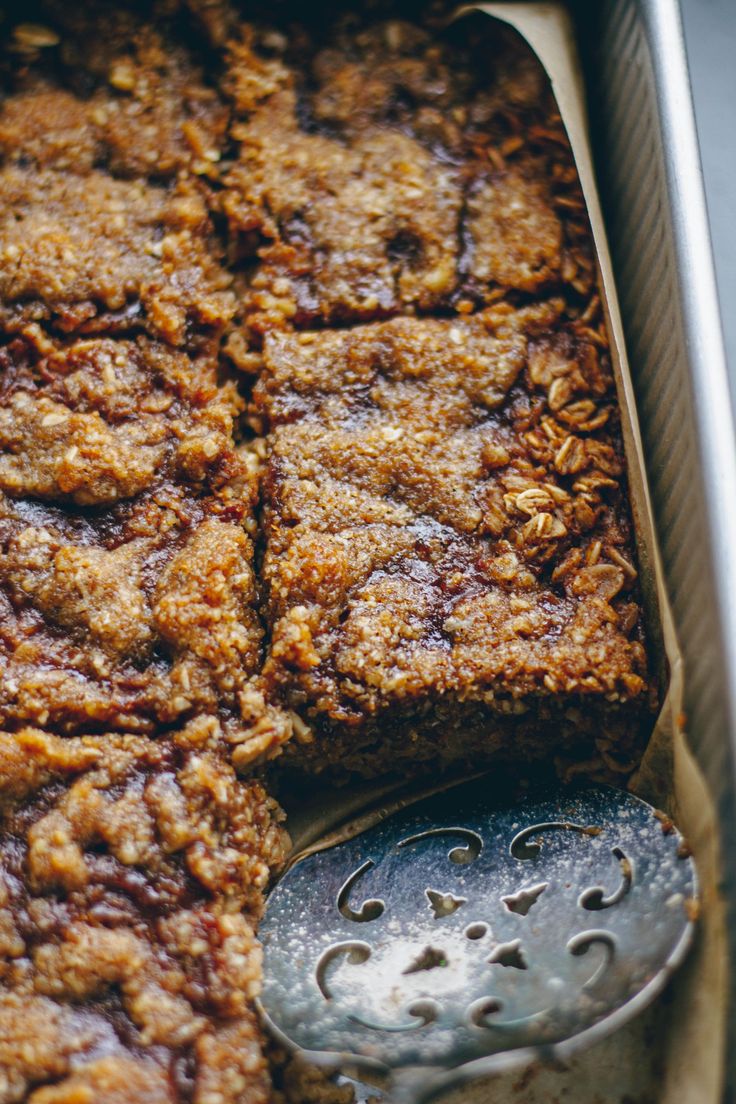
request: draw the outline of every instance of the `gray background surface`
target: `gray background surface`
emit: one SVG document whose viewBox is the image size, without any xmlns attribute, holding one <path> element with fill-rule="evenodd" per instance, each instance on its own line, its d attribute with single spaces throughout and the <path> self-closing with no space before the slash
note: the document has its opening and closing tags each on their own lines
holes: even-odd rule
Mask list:
<svg viewBox="0 0 736 1104">
<path fill-rule="evenodd" d="M 709 213 L 727 354 L 729 360 L 732 394 L 736 406 L 736 0 L 681 0 Z"/>
</svg>

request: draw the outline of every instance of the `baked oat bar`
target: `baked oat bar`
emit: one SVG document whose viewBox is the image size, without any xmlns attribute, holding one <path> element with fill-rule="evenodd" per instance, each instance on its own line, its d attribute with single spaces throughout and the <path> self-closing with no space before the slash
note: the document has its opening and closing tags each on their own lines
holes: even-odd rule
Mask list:
<svg viewBox="0 0 736 1104">
<path fill-rule="evenodd" d="M 150 492 L 98 515 L 61 509 L 25 499 L 0 499 L 0 603 L 2 607 L 0 717 L 5 725 L 30 723 L 64 732 L 97 732 L 107 729 L 150 732 L 158 725 L 183 723 L 203 712 L 226 730 L 239 726 L 242 709 L 240 695 L 259 662 L 262 631 L 254 606 L 253 546 L 243 524 L 249 501 L 237 483 L 212 496 L 197 496 L 177 485 L 163 483 Z"/>
<path fill-rule="evenodd" d="M 109 13 L 106 21 L 71 16 L 72 33 L 20 24 L 6 32 L 6 96 L 0 109 L 0 203 L 0 321 L 5 326 L 41 319 L 66 332 L 142 328 L 175 344 L 185 343 L 188 325 L 217 329 L 226 323 L 234 309 L 209 218 L 206 190 L 192 180 L 164 181 L 199 158 L 210 170 L 218 158 L 226 117 L 224 106 L 212 90 L 199 87 L 174 46 L 168 56 L 156 30 L 133 25 L 130 15 Z M 46 50 L 32 46 L 46 34 Z"/>
<path fill-rule="evenodd" d="M 7 330 L 38 321 L 61 333 L 146 333 L 177 346 L 188 345 L 202 334 L 219 334 L 233 315 L 232 278 L 222 265 L 224 248 L 210 221 L 210 180 L 219 174 L 218 164 L 227 139 L 228 106 L 204 71 L 195 48 L 197 38 L 180 11 L 154 4 L 147 17 L 122 4 L 70 5 L 49 0 L 35 15 L 44 23 L 4 21 L 0 35 L 0 325 Z"/>
<path fill-rule="evenodd" d="M 229 286 L 231 279 L 221 266 L 207 207 L 197 184 L 186 180 L 168 189 L 137 180 L 119 180 L 95 169 L 85 175 L 8 165 L 0 171 L 0 326 L 13 331 L 30 322 L 45 322 L 61 333 L 87 333 L 141 330 L 177 346 L 186 344 L 192 327 L 204 333 L 220 331 L 233 315 L 234 305 Z"/>
<path fill-rule="evenodd" d="M 186 35 L 186 19 L 168 17 L 163 5 L 145 15 L 124 5 L 98 0 L 93 4 L 71 5 L 59 0 L 47 0 L 38 18 L 45 22 L 6 24 L 0 73 L 8 95 L 0 110 L 0 153 L 5 161 L 84 174 L 102 166 L 116 176 L 149 178 L 161 181 L 185 169 L 205 178 L 215 174 L 226 139 L 228 108 L 194 48 L 200 40 L 195 26 Z"/>
<path fill-rule="evenodd" d="M 569 147 L 542 70 L 531 57 L 507 40 L 494 62 L 487 37 L 482 64 L 467 51 L 407 23 L 392 21 L 360 29 L 345 26 L 321 42 L 295 31 L 291 38 L 246 25 L 232 46 L 224 87 L 232 96 L 235 113 L 232 135 L 239 145 L 238 161 L 226 176 L 222 205 L 245 258 L 255 251 L 259 260 L 245 293 L 245 318 L 252 340 L 272 328 L 311 326 L 438 309 L 468 311 L 505 293 L 530 294 L 565 288 L 574 297 L 591 289 L 592 269 L 584 208 Z"/>
<path fill-rule="evenodd" d="M 15 734 L 0 734 L 0 1099 L 5 1104 L 83 1104 L 174 1104 L 185 1099 L 197 1104 L 260 1104 L 271 1099 L 268 1074 L 252 1002 L 259 988 L 260 950 L 253 933 L 269 871 L 283 860 L 286 842 L 279 811 L 257 782 L 240 782 L 222 757 L 179 739 L 151 741 L 137 737 L 59 738 L 29 728 Z"/>
<path fill-rule="evenodd" d="M 262 632 L 257 612 L 253 559 L 255 481 L 246 453 L 235 444 L 235 424 L 243 403 L 232 382 L 221 379 L 216 347 L 204 343 L 196 356 L 147 339 L 79 338 L 53 341 L 35 324 L 0 348 L 0 670 L 0 717 L 5 725 L 33 724 L 63 732 L 152 731 L 157 724 L 181 724 L 205 712 L 227 729 L 238 728 L 244 708 L 241 696 L 258 665 Z"/>
<path fill-rule="evenodd" d="M 368 772 L 391 769 L 404 760 L 485 758 L 490 752 L 548 759 L 556 754 L 601 755 L 610 769 L 628 769 L 650 701 L 616 401 L 603 328 L 593 303 L 586 319 L 566 320 L 560 300 L 519 309 L 503 304 L 460 320 L 396 320 L 341 331 L 268 335 L 264 346 L 265 370 L 254 394 L 270 430 L 266 495 L 264 568 L 270 638 L 264 673 L 272 694 L 296 714 L 295 760 Z"/>
<path fill-rule="evenodd" d="M 133 340 L 104 337 L 52 339 L 35 323 L 0 345 L 0 489 L 8 494 L 79 506 L 109 506 L 147 490 L 167 478 L 187 481 L 190 485 L 220 488 L 242 470 L 233 438 L 243 403 L 232 380 L 222 379 L 216 344 L 201 342 L 199 354 L 188 354 L 142 336 Z"/>
</svg>

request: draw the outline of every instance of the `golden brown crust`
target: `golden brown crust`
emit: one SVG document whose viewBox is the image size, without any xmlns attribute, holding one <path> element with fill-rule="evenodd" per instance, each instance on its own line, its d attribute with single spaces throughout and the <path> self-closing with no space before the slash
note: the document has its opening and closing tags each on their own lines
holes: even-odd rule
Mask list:
<svg viewBox="0 0 736 1104">
<path fill-rule="evenodd" d="M 196 185 L 185 180 L 170 191 L 138 181 L 119 181 L 95 169 L 83 177 L 60 171 L 10 166 L 0 170 L 0 259 L 0 323 L 14 329 L 24 323 L 48 320 L 62 332 L 115 332 L 115 328 L 142 329 L 175 345 L 185 345 L 189 326 L 216 331 L 226 325 L 234 310 L 227 272 L 220 266 L 206 204 Z"/>
<path fill-rule="evenodd" d="M 230 71 L 225 80 L 236 110 L 232 134 L 239 144 L 239 159 L 226 177 L 222 205 L 244 253 L 256 248 L 259 261 L 245 297 L 245 321 L 253 338 L 274 328 L 352 321 L 414 311 L 465 310 L 509 292 L 544 293 L 564 288 L 573 296 L 591 291 L 592 275 L 585 214 L 567 141 L 541 69 L 509 42 L 486 76 L 470 65 L 467 52 L 396 19 L 349 32 L 339 25 L 324 43 L 299 34 L 292 40 L 246 25 L 230 47 Z"/>
<path fill-rule="evenodd" d="M 251 1003 L 259 985 L 260 951 L 253 934 L 270 868 L 281 863 L 286 845 L 278 809 L 256 782 L 240 782 L 222 756 L 179 739 L 154 741 L 114 735 L 64 740 L 29 728 L 13 735 L 0 734 L 0 1098 L 9 1104 L 27 1099 L 39 1104 L 100 1100 L 119 1102 L 173 1102 L 184 1097 L 195 1102 L 264 1102 L 269 1098 L 268 1079 Z"/>
<path fill-rule="evenodd" d="M 0 105 L 0 200 L 4 214 L 0 222 L 0 324 L 13 330 L 28 322 L 44 322 L 65 333 L 146 332 L 175 346 L 187 345 L 194 333 L 220 333 L 233 314 L 234 303 L 209 214 L 208 178 L 215 175 L 226 135 L 228 108 L 214 88 L 205 85 L 202 69 L 172 32 L 167 41 L 165 25 L 148 21 L 117 5 L 100 3 L 93 7 L 46 4 L 49 26 L 9 22 L 4 28 L 3 58 L 8 95 Z"/>
<path fill-rule="evenodd" d="M 239 696 L 259 661 L 261 635 L 252 565 L 256 487 L 246 456 L 234 443 L 234 424 L 243 404 L 232 382 L 220 380 L 216 350 L 204 345 L 199 355 L 189 355 L 143 338 L 51 340 L 32 325 L 1 351 L 4 405 L 0 411 L 0 487 L 8 494 L 0 499 L 0 594 L 4 612 L 0 664 L 4 673 L 0 701 L 3 723 L 58 726 L 64 732 L 91 732 L 107 728 L 149 732 L 158 724 L 182 723 L 203 711 L 220 718 L 225 728 L 239 727 Z"/>
<path fill-rule="evenodd" d="M 186 489 L 167 483 L 100 516 L 67 513 L 29 501 L 5 499 L 0 504 L 0 598 L 3 608 L 0 661 L 3 672 L 0 712 L 4 724 L 30 723 L 67 732 L 94 732 L 106 729 L 149 732 L 158 724 L 180 724 L 204 712 L 228 732 L 242 728 L 240 697 L 259 662 L 262 631 L 255 607 L 252 542 L 242 524 L 250 520 L 248 488 L 235 481 L 213 495 L 196 496 Z"/>
<path fill-rule="evenodd" d="M 99 0 L 92 6 L 52 2 L 45 5 L 49 27 L 39 29 L 24 23 L 7 29 L 9 49 L 16 56 L 10 79 L 13 94 L 0 109 L 0 155 L 10 161 L 33 162 L 36 166 L 84 174 L 101 165 L 117 176 L 165 179 L 186 168 L 205 178 L 215 174 L 227 134 L 228 108 L 207 78 L 193 47 L 193 34 L 185 45 L 180 26 L 168 25 L 164 15 L 158 24 L 121 5 Z"/>
<path fill-rule="evenodd" d="M 381 726 L 437 727 L 433 709 L 456 714 L 472 740 L 479 721 L 462 719 L 472 702 L 491 716 L 529 712 L 531 728 L 540 702 L 579 701 L 647 709 L 648 683 L 616 407 L 602 321 L 565 321 L 560 302 L 515 310 L 505 305 L 456 321 L 401 319 L 345 331 L 267 337 L 264 348 L 265 370 L 254 394 L 270 430 L 265 525 L 270 642 L 264 673 L 274 691 L 316 731 L 352 727 L 356 740 L 380 741 Z M 312 754 L 327 760 L 350 744 L 338 734 L 335 746 L 317 739 Z"/>
<path fill-rule="evenodd" d="M 616 405 L 594 284 L 588 225 L 570 152 L 541 67 L 508 38 L 479 43 L 465 25 L 436 34 L 396 19 L 318 17 L 323 27 L 247 25 L 227 0 L 154 0 L 150 3 L 31 1 L 27 22 L 0 26 L 0 649 L 0 867 L 0 1104 L 239 1104 L 347 1102 L 351 1091 L 272 1051 L 273 1089 L 252 1004 L 259 982 L 260 954 L 254 935 L 267 876 L 285 854 L 279 812 L 258 784 L 237 779 L 288 742 L 293 765 L 368 773 L 498 757 L 554 759 L 560 770 L 629 772 L 650 702 Z M 233 381 L 232 366 L 261 376 L 255 390 Z M 265 513 L 261 524 L 258 485 L 266 458 Z"/>
<path fill-rule="evenodd" d="M 4 23 L 1 62 L 6 95 L 0 107 L 0 255 L 0 601 L 2 605 L 0 718 L 13 728 L 30 723 L 66 733 L 154 730 L 210 718 L 220 733 L 241 728 L 240 696 L 259 662 L 261 635 L 252 562 L 256 489 L 249 457 L 238 444 L 242 398 L 222 370 L 219 345 L 234 308 L 230 275 L 221 264 L 224 248 L 210 219 L 211 185 L 225 136 L 229 108 L 207 77 L 182 13 L 158 4 L 146 14 L 118 4 L 71 7 L 48 0 L 38 23 Z"/>
<path fill-rule="evenodd" d="M 241 469 L 233 443 L 234 427 L 243 405 L 233 381 L 221 381 L 216 346 L 204 346 L 198 355 L 188 355 L 142 337 L 132 340 L 99 337 L 53 342 L 34 324 L 0 349 L 0 392 L 3 404 L 0 414 L 0 488 L 7 493 L 88 506 L 111 505 L 147 490 L 167 476 L 220 487 Z"/>
</svg>

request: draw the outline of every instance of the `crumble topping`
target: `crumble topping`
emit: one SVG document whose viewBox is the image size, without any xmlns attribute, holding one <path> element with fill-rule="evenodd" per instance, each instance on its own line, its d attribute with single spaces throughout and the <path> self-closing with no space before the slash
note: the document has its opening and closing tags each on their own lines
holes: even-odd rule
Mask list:
<svg viewBox="0 0 736 1104">
<path fill-rule="evenodd" d="M 62 332 L 90 333 L 140 329 L 175 345 L 186 345 L 188 327 L 195 325 L 206 330 L 221 329 L 233 314 L 234 304 L 228 288 L 231 279 L 220 264 L 211 237 L 211 226 L 207 206 L 197 184 L 184 180 L 171 191 L 142 181 L 121 181 L 95 169 L 84 175 L 9 165 L 0 170 L 0 260 L 0 323 L 9 330 L 28 322 L 49 321 Z"/>
<path fill-rule="evenodd" d="M 268 877 L 286 853 L 280 812 L 253 774 L 282 749 L 293 770 L 372 774 L 465 762 L 544 760 L 561 772 L 626 776 L 637 762 L 652 705 L 616 401 L 594 278 L 590 231 L 569 147 L 543 70 L 510 34 L 491 39 L 466 23 L 440 29 L 361 11 L 297 24 L 279 4 L 248 23 L 227 0 L 158 0 L 142 5 L 33 0 L 21 23 L 9 16 L 0 29 L 0 630 L 0 1014 L 0 1104 L 307 1104 L 348 1104 L 350 1090 L 263 1042 L 254 1009 L 261 959 L 254 934 Z"/>
<path fill-rule="evenodd" d="M 159 724 L 180 723 L 205 712 L 227 730 L 241 726 L 239 696 L 258 665 L 262 629 L 256 612 L 251 540 L 241 523 L 248 506 L 247 490 L 237 484 L 224 487 L 216 496 L 190 497 L 184 488 L 163 484 L 150 494 L 127 502 L 102 517 L 68 513 L 22 500 L 0 501 L 0 598 L 4 612 L 0 646 L 0 666 L 3 672 L 0 713 L 5 724 L 31 723 L 81 733 L 109 729 L 150 732 Z"/>
<path fill-rule="evenodd" d="M 403 319 L 321 334 L 271 334 L 264 343 L 265 370 L 255 389 L 256 408 L 264 413 L 269 450 L 265 500 L 267 611 L 272 631 L 263 675 L 312 729 L 343 725 L 378 733 L 403 713 L 413 732 L 436 724 L 427 709 L 480 702 L 489 713 L 526 713 L 546 699 L 594 700 L 606 706 L 647 700 L 648 682 L 631 542 L 616 405 L 604 334 L 595 303 L 585 320 L 565 321 L 561 300 L 516 310 L 503 304 L 458 321 Z M 314 753 L 331 760 L 331 744 L 317 738 Z"/>
<path fill-rule="evenodd" d="M 16 66 L 11 73 L 11 93 L 0 110 L 0 153 L 8 162 L 34 162 L 39 169 L 51 168 L 84 175 L 103 164 L 114 176 L 167 179 L 186 169 L 206 178 L 214 174 L 226 139 L 229 110 L 195 52 L 184 43 L 175 23 L 167 27 L 165 13 L 158 7 L 163 20 L 156 25 L 123 5 L 97 0 L 93 9 L 56 2 L 44 5 L 51 27 L 22 24 L 14 28 L 12 46 L 25 64 Z"/>
<path fill-rule="evenodd" d="M 413 311 L 468 310 L 510 292 L 541 293 L 565 289 L 574 296 L 589 294 L 593 276 L 586 217 L 565 134 L 544 76 L 512 40 L 506 43 L 506 53 L 489 72 L 471 64 L 467 47 L 454 46 L 402 21 L 390 21 L 357 31 L 338 28 L 326 46 L 297 34 L 292 42 L 245 28 L 230 49 L 230 70 L 225 85 L 232 94 L 237 117 L 231 131 L 239 146 L 239 159 L 225 178 L 223 208 L 246 256 L 255 250 L 259 260 L 244 298 L 245 323 L 254 337 L 274 329 L 354 321 Z"/>
<path fill-rule="evenodd" d="M 221 381 L 216 346 L 204 344 L 198 355 L 189 355 L 142 336 L 134 340 L 99 337 L 52 341 L 34 324 L 0 350 L 2 407 L 0 414 L 0 488 L 9 494 L 31 496 L 51 501 L 70 501 L 80 506 L 110 505 L 149 489 L 165 475 L 182 478 L 194 484 L 223 485 L 242 468 L 233 442 L 235 423 L 244 406 L 233 381 Z"/>
<path fill-rule="evenodd" d="M 253 934 L 269 872 L 283 860 L 286 842 L 278 810 L 257 782 L 241 782 L 221 755 L 189 745 L 188 739 L 153 740 L 117 735 L 63 739 L 30 728 L 0 737 L 0 1100 L 11 1102 L 31 1099 L 36 1104 L 102 1100 L 257 1102 L 269 1100 L 268 1077 L 251 1001 L 259 986 L 260 951 Z"/>
</svg>

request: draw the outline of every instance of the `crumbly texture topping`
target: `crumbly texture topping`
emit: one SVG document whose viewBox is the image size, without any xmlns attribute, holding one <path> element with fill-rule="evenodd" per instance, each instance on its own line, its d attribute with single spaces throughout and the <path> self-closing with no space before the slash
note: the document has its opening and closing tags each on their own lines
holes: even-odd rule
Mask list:
<svg viewBox="0 0 736 1104">
<path fill-rule="evenodd" d="M 221 381 L 216 345 L 204 343 L 198 354 L 192 355 L 142 336 L 134 340 L 99 337 L 52 340 L 35 324 L 0 349 L 0 488 L 9 494 L 86 506 L 112 505 L 149 489 L 164 476 L 219 488 L 239 473 L 243 466 L 234 447 L 234 428 L 244 405 L 233 380 Z"/>
<path fill-rule="evenodd" d="M 270 869 L 282 862 L 285 846 L 278 810 L 257 782 L 240 782 L 229 764 L 218 753 L 194 746 L 187 736 L 154 741 L 129 736 L 65 739 L 30 729 L 0 736 L 0 1101 L 56 1104 L 98 1100 L 123 1104 L 192 1100 L 195 1104 L 268 1101 L 269 1082 L 251 1002 L 259 985 L 260 951 L 253 935 Z"/>
<path fill-rule="evenodd" d="M 28 722 L 66 732 L 93 732 L 107 729 L 152 732 L 157 725 L 180 724 L 204 712 L 225 731 L 241 728 L 240 696 L 259 663 L 262 632 L 255 606 L 252 542 L 241 522 L 250 500 L 237 482 L 210 496 L 200 496 L 166 483 L 97 519 L 9 497 L 0 502 L 0 601 L 3 607 L 0 665 L 3 669 L 0 714 L 5 724 Z"/>
<path fill-rule="evenodd" d="M 180 25 L 168 20 L 161 4 L 157 24 L 123 5 L 99 0 L 93 6 L 70 5 L 58 0 L 45 4 L 43 14 L 50 26 L 19 24 L 12 31 L 9 45 L 17 60 L 8 73 L 9 96 L 0 112 L 0 152 L 5 160 L 86 175 L 95 167 L 105 166 L 114 176 L 167 179 L 186 169 L 205 179 L 216 173 L 228 126 L 228 108 L 191 45 L 184 43 Z"/>
<path fill-rule="evenodd" d="M 83 176 L 64 171 L 8 166 L 0 170 L 0 297 L 0 321 L 9 329 L 30 321 L 50 320 L 59 331 L 89 333 L 139 328 L 174 345 L 186 345 L 188 328 L 223 329 L 235 307 L 228 286 L 232 280 L 221 266 L 212 236 L 208 210 L 197 184 L 186 180 L 169 190 L 140 181 L 122 181 L 94 169 Z"/>
<path fill-rule="evenodd" d="M 570 151 L 543 70 L 509 35 L 489 41 L 472 23 L 431 31 L 430 4 L 415 25 L 386 16 L 388 0 L 347 16 L 323 5 L 309 29 L 287 3 L 251 4 L 252 21 L 227 0 L 31 1 L 19 23 L 11 13 L 0 25 L 0 744 L 0 1104 L 348 1104 L 352 1092 L 271 1046 L 265 1058 L 254 1006 L 261 956 L 254 934 L 268 877 L 286 854 L 280 812 L 251 773 L 285 749 L 297 768 L 372 774 L 456 761 L 545 759 L 567 773 L 630 772 L 651 705 L 616 402 L 594 277 L 589 228 Z"/>
<path fill-rule="evenodd" d="M 187 51 L 155 24 L 113 5 L 81 9 L 47 5 L 50 23 L 12 26 L 2 71 L 7 94 L 0 108 L 0 256 L 0 723 L 8 730 L 0 736 L 0 1102 L 42 1104 L 244 1104 L 274 1099 L 253 1002 L 260 983 L 260 951 L 254 933 L 270 871 L 282 862 L 287 844 L 279 810 L 256 781 L 240 781 L 234 770 L 272 753 L 282 729 L 262 723 L 270 709 L 248 686 L 260 663 L 262 634 L 253 566 L 257 460 L 238 427 L 244 403 L 220 350 L 235 305 L 211 213 L 213 183 L 229 116 L 228 105 Z"/>
<path fill-rule="evenodd" d="M 244 300 L 246 322 L 254 336 L 274 328 L 352 321 L 414 311 L 467 310 L 510 292 L 547 293 L 556 288 L 587 294 L 593 282 L 584 208 L 565 136 L 543 72 L 509 40 L 489 71 L 487 49 L 483 67 L 471 65 L 468 47 L 455 46 L 395 19 L 356 31 L 339 26 L 327 43 L 297 36 L 290 40 L 246 27 L 230 49 L 230 71 L 225 80 L 236 110 L 232 134 L 239 144 L 238 162 L 226 176 L 223 208 L 245 252 L 256 246 L 259 263 Z"/>
<path fill-rule="evenodd" d="M 266 498 L 266 577 L 271 634 L 265 674 L 310 717 L 355 724 L 376 719 L 389 707 L 451 696 L 462 702 L 481 699 L 492 710 L 506 708 L 508 701 L 557 695 L 596 696 L 612 703 L 647 697 L 646 664 L 638 605 L 630 599 L 636 577 L 624 485 L 617 413 L 602 324 L 596 317 L 565 322 L 560 301 L 516 310 L 505 304 L 457 321 L 401 319 L 333 333 L 269 336 L 265 344 L 265 371 L 254 392 L 271 428 Z"/>
<path fill-rule="evenodd" d="M 141 336 L 134 340 L 108 337 L 52 339 L 36 324 L 27 326 L 1 350 L 3 406 L 0 410 L 0 598 L 4 612 L 0 659 L 3 670 L 0 711 L 4 723 L 48 725 L 66 732 L 93 732 L 111 728 L 152 732 L 156 724 L 180 724 L 203 711 L 220 718 L 226 728 L 239 722 L 238 696 L 258 664 L 262 631 L 255 607 L 252 508 L 257 495 L 252 469 L 233 435 L 243 403 L 232 380 L 221 380 L 216 346 L 203 342 L 196 356 Z"/>
</svg>

